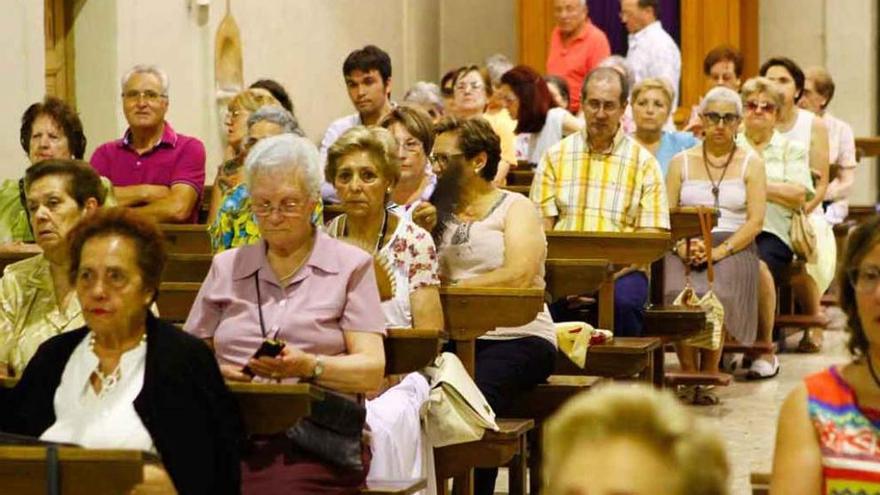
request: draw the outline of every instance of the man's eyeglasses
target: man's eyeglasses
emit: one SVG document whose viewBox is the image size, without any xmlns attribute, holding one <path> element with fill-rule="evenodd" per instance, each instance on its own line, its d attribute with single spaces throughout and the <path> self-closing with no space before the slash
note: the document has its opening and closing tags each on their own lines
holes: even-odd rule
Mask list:
<svg viewBox="0 0 880 495">
<path fill-rule="evenodd" d="M 433 153 L 429 156 L 429 160 L 434 166 L 444 170 L 453 158 L 464 156 L 464 153 L 443 154 L 441 153 Z"/>
<path fill-rule="evenodd" d="M 773 103 L 769 102 L 747 101 L 745 104 L 746 109 L 751 112 L 756 112 L 758 111 L 771 113 L 776 111 L 777 106 Z"/>
<path fill-rule="evenodd" d="M 861 293 L 869 293 L 875 291 L 880 281 L 880 267 L 876 266 L 869 266 L 864 268 L 851 268 L 847 270 L 848 280 L 855 291 Z"/>
<path fill-rule="evenodd" d="M 293 217 L 298 216 L 301 212 L 301 207 L 304 202 L 305 201 L 287 200 L 276 206 L 274 206 L 269 202 L 256 203 L 251 205 L 251 209 L 254 214 L 259 217 L 267 217 L 277 210 L 279 214 L 285 217 Z"/>
<path fill-rule="evenodd" d="M 701 115 L 712 125 L 716 126 L 720 124 L 726 126 L 731 125 L 739 121 L 740 117 L 739 115 L 731 113 L 720 114 L 715 112 L 706 112 Z"/>
<path fill-rule="evenodd" d="M 594 99 L 588 99 L 585 106 L 587 110 L 591 113 L 598 113 L 601 109 L 608 113 L 616 111 L 620 108 L 620 103 L 616 101 L 606 101 Z"/>
<path fill-rule="evenodd" d="M 134 90 L 130 90 L 122 93 L 123 99 L 130 102 L 139 101 L 142 97 L 144 101 L 149 103 L 153 103 L 157 101 L 161 98 L 167 97 L 167 95 L 158 93 L 154 91 L 150 90 L 140 91 Z"/>
</svg>

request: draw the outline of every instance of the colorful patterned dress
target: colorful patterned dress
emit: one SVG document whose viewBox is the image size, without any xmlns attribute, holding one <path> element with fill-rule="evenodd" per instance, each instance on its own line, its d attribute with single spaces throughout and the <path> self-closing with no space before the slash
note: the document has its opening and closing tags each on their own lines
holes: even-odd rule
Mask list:
<svg viewBox="0 0 880 495">
<path fill-rule="evenodd" d="M 810 419 L 816 430 L 822 455 L 823 485 L 823 495 L 880 495 L 880 410 L 860 407 L 854 392 L 841 376 L 837 367 L 832 367 L 808 377 L 805 381 L 808 393 L 808 411 Z"/>
</svg>

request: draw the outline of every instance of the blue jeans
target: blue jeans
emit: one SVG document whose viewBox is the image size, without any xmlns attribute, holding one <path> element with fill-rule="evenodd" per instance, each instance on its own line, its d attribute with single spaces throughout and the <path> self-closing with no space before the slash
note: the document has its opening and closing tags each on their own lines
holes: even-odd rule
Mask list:
<svg viewBox="0 0 880 495">
<path fill-rule="evenodd" d="M 614 306 L 614 332 L 615 336 L 632 337 L 642 336 L 643 331 L 643 321 L 644 309 L 648 299 L 649 291 L 648 280 L 644 272 L 636 271 L 621 277 L 615 281 Z"/>
</svg>

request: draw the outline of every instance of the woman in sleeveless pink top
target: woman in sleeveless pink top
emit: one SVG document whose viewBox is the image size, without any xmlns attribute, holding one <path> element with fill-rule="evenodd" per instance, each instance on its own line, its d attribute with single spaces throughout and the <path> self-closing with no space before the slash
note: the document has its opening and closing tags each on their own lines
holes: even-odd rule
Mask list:
<svg viewBox="0 0 880 495">
<path fill-rule="evenodd" d="M 497 189 L 492 183 L 500 156 L 499 139 L 487 122 L 480 118 L 464 120 L 446 118 L 435 127 L 436 137 L 431 159 L 435 171 L 440 177 L 432 201 L 437 207 L 439 222 L 434 234 L 438 247 L 441 278 L 446 284 L 468 287 L 543 288 L 546 242 L 538 212 L 526 196 Z M 556 353 L 556 343 L 553 323 L 545 306 L 533 322 L 517 328 L 496 328 L 477 340 L 475 382 L 497 415 L 503 418 L 524 392 L 545 381 L 552 371 Z M 493 494 L 497 469 L 477 469 L 475 475 L 475 494 Z"/>
<path fill-rule="evenodd" d="M 827 369 L 808 377 L 788 397 L 780 410 L 770 494 L 826 495 L 837 494 L 880 494 L 880 218 L 875 217 L 851 233 L 838 276 L 842 307 L 848 315 L 849 348 L 854 358 L 849 363 Z"/>
</svg>

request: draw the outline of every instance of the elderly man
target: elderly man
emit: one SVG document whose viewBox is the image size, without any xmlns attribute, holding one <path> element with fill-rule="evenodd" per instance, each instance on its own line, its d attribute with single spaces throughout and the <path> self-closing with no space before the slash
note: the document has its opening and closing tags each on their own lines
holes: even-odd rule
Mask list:
<svg viewBox="0 0 880 495">
<path fill-rule="evenodd" d="M 552 32 L 547 64 L 547 73 L 561 76 L 566 80 L 571 97 L 569 110 L 576 114 L 580 107 L 580 91 L 584 77 L 604 59 L 610 55 L 610 47 L 606 34 L 591 22 L 588 16 L 587 0 L 554 0 L 554 11 L 556 26 Z"/>
<path fill-rule="evenodd" d="M 679 86 L 681 69 L 681 56 L 679 48 L 669 34 L 664 31 L 658 18 L 659 6 L 658 0 L 622 0 L 620 16 L 629 33 L 627 59 L 634 71 L 636 84 L 643 79 L 653 77 L 666 79 L 673 88 L 677 94 Z M 672 104 L 673 111 L 677 106 L 677 95 Z"/>
<path fill-rule="evenodd" d="M 137 65 L 128 71 L 122 79 L 123 110 L 129 126 L 121 139 L 105 143 L 96 149 L 91 158 L 91 164 L 101 175 L 111 179 L 118 205 L 132 208 L 158 222 L 169 223 L 195 223 L 198 219 L 198 207 L 205 181 L 205 147 L 198 139 L 177 133 L 165 119 L 169 104 L 168 91 L 169 87 L 168 78 L 164 71 L 155 66 Z"/>
<path fill-rule="evenodd" d="M 343 64 L 343 74 L 349 97 L 357 112 L 333 121 L 328 128 L 321 142 L 320 153 L 322 164 L 326 164 L 327 150 L 344 132 L 357 125 L 376 125 L 380 119 L 391 110 L 392 104 L 390 100 L 392 68 L 390 56 L 384 51 L 373 45 L 368 45 L 350 53 Z M 325 201 L 337 202 L 335 188 L 326 181 L 322 186 L 322 196 Z"/>
<path fill-rule="evenodd" d="M 543 218 L 545 230 L 601 232 L 641 232 L 664 231 L 670 229 L 669 212 L 661 168 L 652 154 L 620 130 L 620 121 L 627 104 L 627 80 L 613 68 L 600 67 L 592 71 L 584 81 L 582 97 L 586 129 L 563 139 L 547 151 L 541 161 L 529 197 L 538 207 Z M 648 282 L 645 272 L 634 267 L 627 267 L 616 273 L 615 294 L 615 334 L 627 336 L 641 335 L 643 308 L 648 296 Z"/>
</svg>

